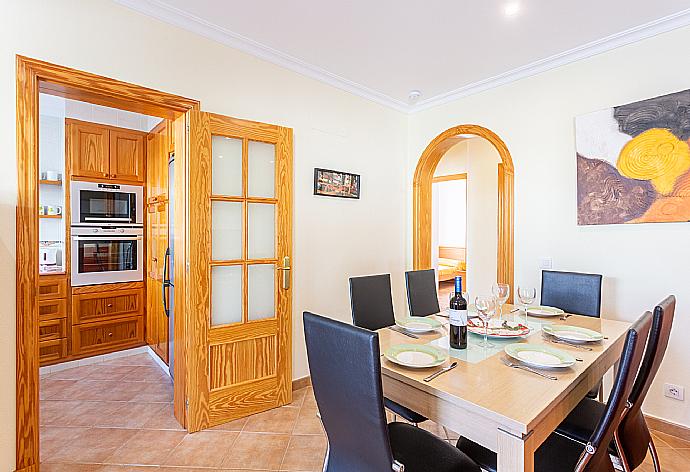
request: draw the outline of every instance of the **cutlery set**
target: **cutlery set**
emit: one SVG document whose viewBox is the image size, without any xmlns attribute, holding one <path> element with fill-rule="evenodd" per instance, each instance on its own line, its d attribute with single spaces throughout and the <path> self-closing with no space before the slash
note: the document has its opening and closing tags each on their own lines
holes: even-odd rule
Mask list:
<svg viewBox="0 0 690 472">
<path fill-rule="evenodd" d="M 429 382 L 439 376 L 453 369 L 458 366 L 457 362 L 454 362 L 447 366 L 428 376 L 423 379 L 425 382 Z"/>
</svg>

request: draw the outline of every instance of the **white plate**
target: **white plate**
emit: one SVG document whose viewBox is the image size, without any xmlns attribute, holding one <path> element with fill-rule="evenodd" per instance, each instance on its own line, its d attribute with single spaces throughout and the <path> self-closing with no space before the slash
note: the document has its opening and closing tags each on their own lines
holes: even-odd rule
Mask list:
<svg viewBox="0 0 690 472">
<path fill-rule="evenodd" d="M 528 306 L 527 309 L 527 313 L 529 316 L 540 317 L 549 317 L 560 316 L 564 314 L 564 311 L 558 308 L 546 306 Z"/>
<path fill-rule="evenodd" d="M 420 317 L 410 317 L 402 320 L 396 320 L 396 325 L 401 328 L 409 332 L 416 333 L 423 333 L 430 332 L 443 326 L 440 322 L 432 318 Z"/>
<path fill-rule="evenodd" d="M 519 343 L 506 346 L 504 350 L 509 356 L 531 366 L 543 368 L 563 368 L 572 366 L 576 361 L 574 357 L 567 352 L 547 346 L 525 344 Z"/>
<path fill-rule="evenodd" d="M 406 367 L 417 368 L 426 368 L 439 366 L 447 360 L 448 356 L 447 352 L 441 350 L 432 346 L 424 345 L 401 344 L 392 346 L 385 351 L 384 355 L 387 360 Z"/>
</svg>

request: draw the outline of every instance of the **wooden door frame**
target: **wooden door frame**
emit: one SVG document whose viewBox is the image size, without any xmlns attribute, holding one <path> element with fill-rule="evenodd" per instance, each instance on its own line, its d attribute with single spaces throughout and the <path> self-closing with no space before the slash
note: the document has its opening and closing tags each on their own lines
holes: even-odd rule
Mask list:
<svg viewBox="0 0 690 472">
<path fill-rule="evenodd" d="M 431 255 L 432 243 L 431 239 L 432 211 L 432 184 L 436 167 L 447 151 L 463 139 L 457 136 L 470 134 L 484 138 L 492 144 L 501 157 L 501 162 L 498 166 L 498 247 L 497 282 L 510 284 L 513 288 L 514 270 L 514 170 L 513 161 L 507 147 L 500 137 L 490 130 L 479 125 L 467 124 L 450 128 L 435 137 L 425 149 L 420 158 L 414 174 L 413 187 L 413 265 L 415 270 L 431 268 L 432 259 Z"/>
<path fill-rule="evenodd" d="M 166 118 L 172 120 L 189 110 L 200 110 L 200 101 L 185 98 L 105 77 L 17 55 L 16 60 L 16 93 L 17 169 L 18 177 L 16 223 L 16 471 L 39 471 L 39 361 L 37 288 L 39 279 L 38 268 L 38 162 L 39 92 Z M 180 370 L 181 375 L 175 375 L 175 409 L 184 408 L 184 371 Z M 176 172 L 176 189 L 186 189 L 186 172 Z M 174 333 L 184 335 L 184 316 L 177 316 Z M 176 307 L 184 307 L 183 293 L 175 290 Z M 180 350 L 180 360 L 184 355 L 184 342 L 175 342 L 175 351 Z M 180 262 L 176 267 L 184 267 L 184 252 L 179 250 Z M 182 363 L 176 362 L 175 372 L 185 367 Z M 179 142 L 180 147 L 186 151 L 184 142 Z M 179 234 L 183 240 L 179 247 L 183 248 L 184 234 Z M 182 192 L 177 191 L 178 197 L 183 199 Z"/>
</svg>

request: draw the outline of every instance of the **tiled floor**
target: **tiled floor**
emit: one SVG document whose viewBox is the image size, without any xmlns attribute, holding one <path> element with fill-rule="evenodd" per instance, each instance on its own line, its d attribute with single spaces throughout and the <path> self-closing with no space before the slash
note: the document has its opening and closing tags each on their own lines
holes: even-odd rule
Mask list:
<svg viewBox="0 0 690 472">
<path fill-rule="evenodd" d="M 222 425 L 211 430 L 189 435 L 179 426 L 172 414 L 172 387 L 170 380 L 146 353 L 48 374 L 41 379 L 41 470 L 45 472 L 200 472 L 213 470 L 252 471 L 291 471 L 320 472 L 326 448 L 326 440 L 316 413 L 316 404 L 310 387 L 294 392 L 293 404 Z M 664 472 L 690 472 L 690 443 L 655 431 L 655 440 Z M 444 434 L 435 423 L 427 422 L 423 427 L 440 436 Z M 653 470 L 650 458 L 638 471 L 648 472 Z"/>
</svg>

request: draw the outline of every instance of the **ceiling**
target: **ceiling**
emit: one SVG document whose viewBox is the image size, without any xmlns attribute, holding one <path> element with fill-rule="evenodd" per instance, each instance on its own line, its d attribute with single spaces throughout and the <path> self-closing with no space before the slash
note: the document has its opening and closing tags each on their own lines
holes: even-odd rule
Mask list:
<svg viewBox="0 0 690 472">
<path fill-rule="evenodd" d="M 347 0 L 338 2 L 318 0 L 256 0 L 248 2 L 217 0 L 115 0 L 131 8 L 188 29 L 366 97 L 405 111 L 432 105 L 554 67 L 690 23 L 688 0 L 583 0 L 567 2 L 560 0 L 433 0 L 426 2 L 403 0 Z M 411 102 L 407 96 L 415 88 L 423 93 L 417 102 Z M 507 16 L 506 9 L 511 3 L 518 6 L 518 12 Z"/>
</svg>

